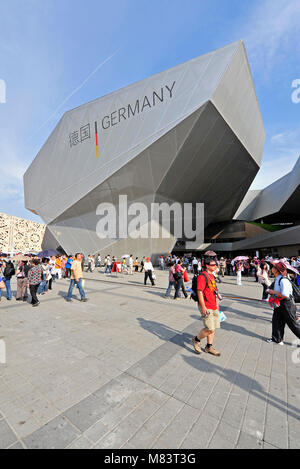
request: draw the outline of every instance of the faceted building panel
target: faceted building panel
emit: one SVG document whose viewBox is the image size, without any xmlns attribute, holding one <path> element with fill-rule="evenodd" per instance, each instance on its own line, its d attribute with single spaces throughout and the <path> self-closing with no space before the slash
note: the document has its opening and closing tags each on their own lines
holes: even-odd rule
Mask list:
<svg viewBox="0 0 300 469">
<path fill-rule="evenodd" d="M 246 220 L 256 220 L 260 221 L 262 219 L 267 223 L 300 222 L 300 156 L 292 171 L 260 191 L 249 191 L 235 215 L 235 219 Z"/>
</svg>

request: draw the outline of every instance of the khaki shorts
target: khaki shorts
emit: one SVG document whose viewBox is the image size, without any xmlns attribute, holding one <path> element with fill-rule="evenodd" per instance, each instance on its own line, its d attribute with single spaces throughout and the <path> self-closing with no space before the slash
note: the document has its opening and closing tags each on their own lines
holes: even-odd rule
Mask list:
<svg viewBox="0 0 300 469">
<path fill-rule="evenodd" d="M 206 310 L 209 312 L 208 316 L 204 317 L 202 314 L 202 311 L 200 305 L 198 305 L 199 311 L 201 314 L 202 319 L 205 327 L 206 328 L 211 331 L 213 331 L 216 329 L 220 328 L 220 322 L 219 311 L 217 310 Z"/>
</svg>

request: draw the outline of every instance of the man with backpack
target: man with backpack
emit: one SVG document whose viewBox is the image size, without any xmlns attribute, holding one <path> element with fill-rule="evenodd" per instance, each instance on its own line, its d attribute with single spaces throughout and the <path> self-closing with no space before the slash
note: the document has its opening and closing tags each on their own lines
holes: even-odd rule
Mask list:
<svg viewBox="0 0 300 469">
<path fill-rule="evenodd" d="M 216 260 L 209 258 L 205 258 L 205 271 L 197 277 L 197 291 L 198 307 L 202 317 L 205 327 L 201 330 L 197 336 L 192 339 L 195 351 L 198 354 L 202 353 L 200 344 L 202 339 L 207 338 L 207 344 L 204 351 L 215 356 L 221 356 L 220 352 L 213 347 L 213 342 L 215 334 L 215 329 L 220 328 L 220 321 L 217 297 L 218 293 L 215 280 L 213 273 L 217 267 Z"/>
<path fill-rule="evenodd" d="M 274 311 L 272 319 L 272 338 L 267 340 L 267 342 L 283 345 L 285 325 L 287 325 L 294 334 L 300 339 L 300 325 L 296 318 L 296 307 L 295 300 L 299 303 L 299 290 L 296 285 L 293 285 L 291 281 L 287 276 L 287 266 L 281 261 L 276 262 L 271 262 L 272 268 L 272 272 L 275 277 L 274 287 L 266 290 L 268 294 L 272 295 L 271 300 L 274 305 Z"/>
</svg>

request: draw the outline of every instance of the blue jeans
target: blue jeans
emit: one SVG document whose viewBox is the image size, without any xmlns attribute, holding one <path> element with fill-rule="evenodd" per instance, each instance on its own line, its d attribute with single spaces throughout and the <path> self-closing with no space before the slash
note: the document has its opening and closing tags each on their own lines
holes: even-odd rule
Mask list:
<svg viewBox="0 0 300 469">
<path fill-rule="evenodd" d="M 40 284 L 38 291 L 39 294 L 43 293 L 48 291 L 48 283 L 44 278 Z"/>
<path fill-rule="evenodd" d="M 106 265 L 105 270 L 104 274 L 105 273 L 107 273 L 107 269 L 109 269 L 109 272 L 111 275 L 112 271 L 111 265 Z"/>
<path fill-rule="evenodd" d="M 73 290 L 75 285 L 77 285 L 78 286 L 81 297 L 81 299 L 85 299 L 85 293 L 82 286 L 82 281 L 81 277 L 77 283 L 75 279 L 71 279 L 69 289 L 67 296 L 67 299 L 71 300 Z"/>
<path fill-rule="evenodd" d="M 174 289 L 176 289 L 175 285 L 175 281 L 173 282 L 174 281 L 169 281 L 169 284 L 165 294 L 165 296 L 169 297 L 171 292 L 172 287 L 173 285 Z"/>
<path fill-rule="evenodd" d="M 12 294 L 10 282 L 10 279 L 6 279 L 4 276 L 2 279 L 5 284 L 6 288 L 7 295 L 7 299 L 11 299 L 12 298 Z M 0 288 L 0 299 L 2 295 L 2 290 Z"/>
</svg>

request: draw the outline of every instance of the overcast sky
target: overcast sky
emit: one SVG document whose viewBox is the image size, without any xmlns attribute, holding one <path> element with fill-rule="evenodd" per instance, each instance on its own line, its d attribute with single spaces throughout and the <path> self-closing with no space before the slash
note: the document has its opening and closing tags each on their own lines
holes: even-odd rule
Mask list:
<svg viewBox="0 0 300 469">
<path fill-rule="evenodd" d="M 109 2 L 101 0 L 9 0 L 0 0 L 0 80 L 6 84 L 6 103 L 0 103 L 0 160 L 1 166 L 0 211 L 33 220 L 40 220 L 24 208 L 22 176 L 65 111 L 149 76 L 240 39 L 244 40 L 266 131 L 266 141 L 261 169 L 251 187 L 259 190 L 291 170 L 300 152 L 300 104 L 292 102 L 293 81 L 300 78 L 300 0 L 252 0 L 247 2 L 236 0 L 113 0 Z M 53 167 L 53 173 L 49 175 L 49 185 L 59 169 Z"/>
</svg>

